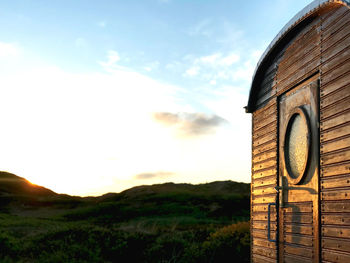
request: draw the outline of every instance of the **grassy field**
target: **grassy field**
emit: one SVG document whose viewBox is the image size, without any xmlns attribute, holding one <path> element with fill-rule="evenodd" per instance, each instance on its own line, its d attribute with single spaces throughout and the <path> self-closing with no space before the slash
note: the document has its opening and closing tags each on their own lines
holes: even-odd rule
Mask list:
<svg viewBox="0 0 350 263">
<path fill-rule="evenodd" d="M 30 185 L 22 178 L 6 173 L 0 173 L 0 262 L 233 262 L 249 262 L 249 184 L 238 183 L 230 181 L 209 183 L 200 185 L 180 184 L 166 184 L 136 187 L 117 194 L 110 194 L 93 198 L 83 198 L 57 194 L 47 189 Z"/>
</svg>

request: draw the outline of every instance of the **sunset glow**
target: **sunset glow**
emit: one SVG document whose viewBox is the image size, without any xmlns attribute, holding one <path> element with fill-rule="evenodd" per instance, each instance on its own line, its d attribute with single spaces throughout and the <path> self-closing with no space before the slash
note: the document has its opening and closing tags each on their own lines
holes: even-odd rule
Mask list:
<svg viewBox="0 0 350 263">
<path fill-rule="evenodd" d="M 67 193 L 73 195 L 100 195 L 107 192 L 118 192 L 136 185 L 169 182 L 203 183 L 219 180 L 250 181 L 251 119 L 244 111 L 255 66 L 266 46 L 291 15 L 285 13 L 280 17 L 279 12 L 294 13 L 311 1 L 289 1 L 273 0 L 268 6 L 277 17 L 265 18 L 263 8 L 268 8 L 260 1 L 246 2 L 200 1 L 80 1 L 13 1 L 0 4 L 1 35 L 0 40 L 0 124 L 0 169 L 11 172 L 59 193 Z M 257 21 L 263 21 L 271 28 L 264 28 L 247 18 L 247 13 Z"/>
</svg>

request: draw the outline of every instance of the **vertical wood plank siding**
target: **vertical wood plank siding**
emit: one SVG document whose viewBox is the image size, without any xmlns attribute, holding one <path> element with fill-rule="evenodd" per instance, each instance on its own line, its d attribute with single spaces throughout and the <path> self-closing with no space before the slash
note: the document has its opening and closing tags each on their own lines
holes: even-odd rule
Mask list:
<svg viewBox="0 0 350 263">
<path fill-rule="evenodd" d="M 322 36 L 321 47 L 322 51 L 321 68 L 320 115 L 320 133 L 321 175 L 321 232 L 322 262 L 350 262 L 350 76 L 350 10 L 345 7 L 341 7 L 322 17 Z"/>
</svg>

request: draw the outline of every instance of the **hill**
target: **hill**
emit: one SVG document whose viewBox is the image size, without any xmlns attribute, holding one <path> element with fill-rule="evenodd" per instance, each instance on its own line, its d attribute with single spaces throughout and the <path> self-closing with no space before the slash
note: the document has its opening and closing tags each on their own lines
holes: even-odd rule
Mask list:
<svg viewBox="0 0 350 263">
<path fill-rule="evenodd" d="M 232 257 L 238 262 L 249 262 L 249 223 L 238 223 L 249 219 L 250 185 L 231 181 L 215 182 L 197 185 L 168 183 L 148 186 L 137 186 L 119 193 L 110 193 L 97 197 L 80 197 L 58 194 L 43 187 L 34 185 L 22 178 L 10 173 L 0 172 L 0 199 L 2 203 L 0 211 L 0 262 L 225 262 Z"/>
<path fill-rule="evenodd" d="M 15 175 L 11 173 L 0 171 L 0 196 L 42 196 L 40 197 L 47 196 L 53 196 L 57 195 L 56 193 L 48 189 L 31 183 L 25 179 L 21 177 Z"/>
<path fill-rule="evenodd" d="M 12 208 L 23 209 L 21 210 L 30 209 L 44 207 L 75 207 L 78 205 L 83 203 L 83 199 L 81 197 L 65 195 L 66 194 L 58 194 L 51 190 L 44 187 L 33 184 L 24 178 L 23 178 L 11 173 L 0 171 L 0 211 L 8 211 Z"/>
</svg>

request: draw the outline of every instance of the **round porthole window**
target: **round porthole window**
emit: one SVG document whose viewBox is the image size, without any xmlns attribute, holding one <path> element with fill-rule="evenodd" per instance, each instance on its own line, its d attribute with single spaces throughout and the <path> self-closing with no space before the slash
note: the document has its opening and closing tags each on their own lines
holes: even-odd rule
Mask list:
<svg viewBox="0 0 350 263">
<path fill-rule="evenodd" d="M 300 106 L 291 113 L 288 121 L 284 139 L 284 154 L 285 164 L 287 172 L 288 180 L 291 184 L 298 184 L 303 178 L 306 172 L 309 157 L 310 141 L 310 133 L 309 122 L 306 113 Z"/>
</svg>

